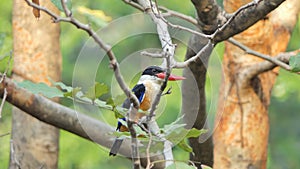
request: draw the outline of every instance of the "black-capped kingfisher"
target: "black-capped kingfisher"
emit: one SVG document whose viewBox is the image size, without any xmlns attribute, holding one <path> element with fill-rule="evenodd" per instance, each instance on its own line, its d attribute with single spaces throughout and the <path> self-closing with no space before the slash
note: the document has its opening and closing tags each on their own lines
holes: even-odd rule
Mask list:
<svg viewBox="0 0 300 169">
<path fill-rule="evenodd" d="M 134 87 L 132 91 L 140 102 L 140 106 L 139 108 L 143 111 L 147 111 L 150 109 L 153 102 L 157 94 L 160 90 L 162 83 L 163 83 L 166 76 L 166 71 L 162 68 L 158 66 L 148 66 L 143 72 L 138 82 Z M 122 143 L 123 139 L 121 138 L 116 138 L 111 148 L 109 155 L 115 156 L 118 152 Z M 117 128 L 116 130 L 122 132 L 128 131 L 127 127 L 123 125 L 120 121 L 121 120 L 126 121 L 126 119 L 125 118 L 121 118 L 118 123 Z M 170 81 L 182 80 L 186 78 L 180 76 L 176 76 L 171 74 L 168 79 Z M 129 99 L 126 99 L 123 104 L 122 107 L 129 109 L 131 104 Z M 140 113 L 138 116 L 144 116 L 145 114 Z"/>
</svg>

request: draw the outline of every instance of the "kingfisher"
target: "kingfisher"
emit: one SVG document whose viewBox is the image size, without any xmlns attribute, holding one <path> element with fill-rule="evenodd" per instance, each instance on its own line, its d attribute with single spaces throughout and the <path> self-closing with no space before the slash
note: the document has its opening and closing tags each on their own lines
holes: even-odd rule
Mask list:
<svg viewBox="0 0 300 169">
<path fill-rule="evenodd" d="M 137 84 L 133 87 L 132 91 L 135 95 L 139 101 L 140 105 L 139 109 L 143 111 L 148 111 L 151 107 L 154 100 L 156 96 L 159 92 L 162 84 L 163 83 L 166 76 L 166 70 L 158 66 L 149 66 L 143 71 L 141 76 Z M 111 156 L 115 156 L 118 152 L 123 141 L 123 138 L 116 138 L 111 148 L 109 155 Z M 118 124 L 116 130 L 116 131 L 123 132 L 128 131 L 128 128 L 122 124 L 121 120 L 126 122 L 126 118 L 121 118 L 118 120 Z M 173 75 L 171 74 L 168 79 L 170 81 L 174 81 L 186 79 L 184 77 L 180 76 Z M 123 108 L 129 109 L 131 105 L 131 101 L 127 98 L 122 105 Z M 138 113 L 137 117 L 138 119 L 146 115 L 143 113 Z"/>
</svg>

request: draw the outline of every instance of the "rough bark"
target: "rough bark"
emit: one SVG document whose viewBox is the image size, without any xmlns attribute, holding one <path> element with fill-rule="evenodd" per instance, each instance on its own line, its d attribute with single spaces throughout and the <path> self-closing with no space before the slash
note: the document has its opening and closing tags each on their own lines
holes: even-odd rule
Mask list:
<svg viewBox="0 0 300 169">
<path fill-rule="evenodd" d="M 206 128 L 205 123 L 207 115 L 206 114 L 205 84 L 206 78 L 207 66 L 208 60 L 210 53 L 203 58 L 202 57 L 200 61 L 190 64 L 188 68 L 184 69 L 183 76 L 187 78 L 182 82 L 182 111 L 185 115 L 185 121 L 187 124 L 186 128 L 195 128 L 199 129 Z M 189 138 L 190 145 L 193 149 L 193 153 L 190 154 L 190 160 L 200 162 L 206 165 L 212 166 L 213 162 L 213 147 L 212 138 L 210 137 L 203 142 L 199 142 L 199 138 Z M 188 49 L 186 55 L 186 59 L 187 59 L 195 55 L 207 42 L 207 40 L 199 38 L 200 37 L 193 36 L 190 40 Z M 201 164 L 196 164 L 199 169 Z M 196 81 L 197 86 L 194 85 Z"/>
<path fill-rule="evenodd" d="M 261 62 L 262 60 L 253 56 L 247 55 L 242 51 L 233 45 L 226 43 L 225 54 L 223 62 L 224 77 L 219 100 L 217 121 L 214 136 L 214 168 L 231 169 L 246 169 L 250 168 L 257 169 L 261 169 L 266 168 L 269 127 L 268 114 L 268 108 L 270 101 L 271 90 L 276 79 L 278 69 L 274 69 L 270 71 L 262 73 L 257 76 L 246 78 L 245 74 L 249 73 L 249 71 L 257 71 L 254 69 L 248 69 L 249 67 Z M 281 52 L 284 52 L 288 43 L 291 31 L 295 23 L 300 4 L 298 0 L 291 1 L 283 3 L 280 7 L 268 15 L 265 19 L 261 20 L 251 27 L 234 38 L 250 48 L 259 52 L 273 56 Z M 226 12 L 233 12 L 240 6 L 250 1 L 237 1 L 227 0 L 224 1 Z"/>
<path fill-rule="evenodd" d="M 206 128 L 205 123 L 207 117 L 206 112 L 205 86 L 206 78 L 207 66 L 210 54 L 211 53 L 207 53 L 200 61 L 190 64 L 187 68 L 184 69 L 183 73 L 186 78 L 182 84 L 182 94 L 183 98 L 182 107 L 182 111 L 185 115 L 185 121 L 187 124 L 187 128 L 193 127 L 199 129 Z M 221 10 L 214 0 L 191 0 L 194 5 L 197 12 L 197 16 L 200 29 L 203 33 L 207 34 L 211 34 L 217 29 L 218 25 L 225 22 L 225 18 L 220 14 Z M 203 140 L 199 141 L 199 138 L 193 138 L 189 139 L 190 144 L 193 149 L 193 153 L 190 154 L 190 160 L 200 162 L 206 165 L 212 166 L 213 162 L 213 147 L 212 138 L 208 136 L 207 140 Z M 207 39 L 199 37 L 200 36 L 193 35 L 190 40 L 188 45 L 189 47 L 186 52 L 185 59 L 186 60 L 192 57 L 204 47 L 208 43 Z M 197 86 L 193 86 L 195 79 Z M 199 169 L 201 164 L 196 164 Z M 199 103 L 194 103 L 196 99 Z"/>
<path fill-rule="evenodd" d="M 17 80 L 30 80 L 36 82 L 42 82 L 50 84 L 48 77 L 56 81 L 60 81 L 61 65 L 61 56 L 59 42 L 59 24 L 53 24 L 50 17 L 42 13 L 40 18 L 36 19 L 32 12 L 33 10 L 22 0 L 14 0 L 13 9 L 13 46 L 14 58 L 13 77 Z M 58 148 L 59 131 L 57 128 L 41 122 L 25 113 L 22 113 L 20 109 L 14 107 L 13 111 L 12 128 L 12 138 L 11 151 L 10 168 L 20 168 L 24 169 L 29 168 L 44 168 L 53 169 L 57 168 L 58 156 Z M 42 1 L 41 4 L 54 11 L 59 12 L 49 0 L 48 0 L 46 1 Z"/>
</svg>

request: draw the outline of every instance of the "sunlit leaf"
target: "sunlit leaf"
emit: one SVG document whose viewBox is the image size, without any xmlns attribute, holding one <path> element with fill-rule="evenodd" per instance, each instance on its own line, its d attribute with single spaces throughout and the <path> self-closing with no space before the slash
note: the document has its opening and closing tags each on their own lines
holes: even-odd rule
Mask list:
<svg viewBox="0 0 300 169">
<path fill-rule="evenodd" d="M 61 0 L 51 0 L 51 1 L 60 11 L 64 12 L 64 10 L 61 3 Z M 66 0 L 66 4 L 68 9 L 71 10 L 72 6 L 72 4 L 71 0 Z"/>
<path fill-rule="evenodd" d="M 99 99 L 95 99 L 97 100 L 94 100 L 94 104 L 99 107 L 102 108 L 104 108 L 110 110 L 112 109 L 112 107 L 106 103 L 106 102 Z"/>
<path fill-rule="evenodd" d="M 198 137 L 202 134 L 206 133 L 208 131 L 204 129 L 199 130 L 195 128 L 191 128 L 193 129 L 190 129 L 185 137 L 188 138 L 194 137 Z"/>
<path fill-rule="evenodd" d="M 168 169 L 196 169 L 196 167 L 188 165 L 187 163 L 181 162 L 176 162 L 178 161 L 175 162 L 167 167 L 165 168 Z"/>
<path fill-rule="evenodd" d="M 201 164 L 202 169 L 213 169 L 211 167 L 207 166 L 202 164 L 202 166 Z"/>
<path fill-rule="evenodd" d="M 107 106 L 108 105 L 112 105 L 110 106 L 115 107 L 116 106 L 114 101 L 113 98 L 108 98 L 106 101 Z"/>
<path fill-rule="evenodd" d="M 291 71 L 295 72 L 299 72 L 300 70 L 300 53 L 296 54 L 298 55 L 292 56 L 291 56 L 289 60 L 289 64 L 291 68 Z"/>
<path fill-rule="evenodd" d="M 0 57 L 0 72 L 2 73 L 6 71 L 7 69 L 7 72 L 6 72 L 8 76 L 10 76 L 13 64 L 13 59 L 9 58 L 12 57 L 8 55 L 4 55 Z"/>
<path fill-rule="evenodd" d="M 63 90 L 67 91 L 68 92 L 72 91 L 73 89 L 73 87 L 69 86 L 68 86 L 65 84 L 61 82 L 55 82 L 50 79 L 49 79 L 52 83 L 53 85 L 58 86 Z"/>
<path fill-rule="evenodd" d="M 63 92 L 58 89 L 54 87 L 51 87 L 47 85 L 44 83 L 34 83 L 30 81 L 24 81 L 22 82 L 18 82 L 17 84 L 18 86 L 26 89 L 31 92 L 35 94 L 40 94 L 44 95 L 44 96 L 49 98 L 58 97 L 63 97 Z"/>
<path fill-rule="evenodd" d="M 108 22 L 112 20 L 112 18 L 111 17 L 106 15 L 102 10 L 94 10 L 87 8 L 83 6 L 79 6 L 77 9 L 78 12 L 83 15 L 87 17 L 88 20 L 94 23 L 98 26 L 102 27 L 107 25 Z"/>
</svg>

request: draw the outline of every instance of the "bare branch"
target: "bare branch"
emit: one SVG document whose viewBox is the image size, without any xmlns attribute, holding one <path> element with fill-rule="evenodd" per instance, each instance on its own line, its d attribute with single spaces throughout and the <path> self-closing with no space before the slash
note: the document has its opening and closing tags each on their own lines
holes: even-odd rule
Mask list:
<svg viewBox="0 0 300 169">
<path fill-rule="evenodd" d="M 105 147 L 111 147 L 113 141 L 115 137 L 111 133 L 115 131 L 112 127 L 100 121 L 64 106 L 61 105 L 42 96 L 35 94 L 33 94 L 24 89 L 19 87 L 9 78 L 5 78 L 4 82 L 0 84 L 0 97 L 2 97 L 4 93 L 4 89 L 6 88 L 8 93 L 6 100 L 26 113 L 46 123 L 75 134 L 83 138 L 90 140 L 99 144 Z M 120 153 L 128 156 L 130 151 L 130 146 L 127 141 L 123 142 L 124 146 L 121 147 Z M 102 136 L 105 135 L 105 137 Z"/>
<path fill-rule="evenodd" d="M 217 29 L 226 19 L 222 14 L 222 10 L 218 5 L 215 0 L 191 0 L 197 12 L 197 19 L 199 20 L 198 23 L 201 28 L 202 32 L 206 34 L 211 34 L 217 30 Z"/>
<path fill-rule="evenodd" d="M 263 18 L 270 12 L 276 8 L 283 2 L 286 0 L 267 0 L 269 1 L 263 0 L 265 1 L 259 1 L 255 3 L 251 1 L 251 2 L 243 6 L 234 13 L 231 18 L 229 23 L 225 25 L 222 29 L 222 31 L 219 31 L 215 34 L 214 39 L 214 43 L 217 44 L 217 43 L 225 40 L 245 30 L 261 19 Z M 192 0 L 195 1 L 197 0 Z M 246 20 L 244 19 L 247 18 Z"/>
<path fill-rule="evenodd" d="M 67 4 L 66 0 L 61 0 L 61 2 L 64 12 L 67 17 L 71 17 L 72 13 L 71 12 L 67 7 L 66 2 Z"/>
<path fill-rule="evenodd" d="M 152 136 L 151 132 L 148 132 L 149 136 L 149 140 L 146 150 L 147 164 L 146 169 L 151 169 L 153 167 L 153 163 L 151 163 L 150 155 L 150 151 L 152 140 Z"/>
<path fill-rule="evenodd" d="M 279 66 L 275 63 L 271 62 L 268 60 L 253 65 L 244 70 L 241 74 L 242 77 L 246 77 L 245 78 L 246 81 L 251 79 L 256 76 L 264 72 L 271 70 L 276 67 Z M 284 63 L 288 63 L 291 56 L 293 56 L 300 51 L 300 49 L 298 49 L 298 50 L 290 52 L 282 53 L 274 57 L 273 58 L 280 62 Z M 289 71 L 291 70 L 289 66 Z"/>
<path fill-rule="evenodd" d="M 138 147 L 137 136 L 136 132 L 133 126 L 134 124 L 134 122 L 130 120 L 127 120 L 128 129 L 129 129 L 131 136 L 131 153 L 132 151 L 131 155 L 133 163 L 133 168 L 136 169 L 140 169 L 141 167 L 140 163 L 140 159 Z"/>
<path fill-rule="evenodd" d="M 6 67 L 4 72 L 0 79 L 0 82 L 1 84 L 7 75 L 7 73 L 9 69 L 12 57 L 12 51 L 10 51 L 9 59 L 8 59 Z M 1 115 L 0 117 L 1 119 Z"/>
<path fill-rule="evenodd" d="M 12 163 L 16 165 L 18 168 L 21 168 L 20 162 L 18 160 L 16 156 L 14 145 L 13 140 L 10 140 L 10 156 Z"/>
<path fill-rule="evenodd" d="M 6 100 L 7 95 L 7 91 L 5 87 L 4 90 L 2 101 L 0 107 L 0 120 L 2 117 L 2 112 L 4 105 L 4 104 Z"/>
<path fill-rule="evenodd" d="M 165 58 L 165 54 L 163 53 L 151 53 L 146 51 L 142 51 L 141 54 L 141 55 L 146 56 L 148 56 L 154 58 Z"/>
<path fill-rule="evenodd" d="M 189 22 L 196 26 L 198 26 L 198 24 L 197 20 L 190 16 L 182 14 L 182 13 L 175 11 L 174 11 L 163 6 L 158 6 L 159 9 L 164 11 L 167 13 L 162 13 L 162 15 L 166 17 L 168 16 L 172 16 L 177 17 L 184 20 Z"/>
<path fill-rule="evenodd" d="M 200 56 L 208 55 L 210 54 L 213 48 L 213 45 L 211 41 L 209 40 L 207 44 L 194 56 L 183 62 L 178 62 L 172 66 L 174 67 L 172 68 L 182 68 L 186 67 L 190 64 L 194 62 L 196 62 L 202 57 Z"/>
<path fill-rule="evenodd" d="M 144 8 L 142 6 L 135 2 L 131 0 L 121 0 L 125 3 L 128 4 L 137 9 L 141 11 L 144 11 Z"/>
<path fill-rule="evenodd" d="M 88 35 L 92 37 L 94 40 L 99 46 L 101 48 L 106 52 L 109 58 L 111 67 L 114 71 L 115 77 L 120 87 L 133 104 L 135 109 L 139 109 L 139 102 L 135 95 L 134 95 L 126 84 L 120 72 L 119 65 L 113 52 L 111 49 L 111 46 L 107 45 L 103 41 L 89 25 L 81 23 L 80 21 L 76 19 L 72 16 L 70 11 L 66 8 L 65 0 L 61 0 L 63 6 L 66 13 L 65 13 L 67 17 L 61 17 L 57 15 L 53 12 L 48 9 L 31 2 L 30 0 L 25 0 L 29 6 L 33 7 L 42 11 L 53 17 L 55 23 L 56 22 L 67 22 L 72 24 L 78 28 L 88 33 Z"/>
<path fill-rule="evenodd" d="M 2 134 L 1 133 L 0 137 L 4 137 L 5 136 L 10 135 L 10 132 Z"/>
<path fill-rule="evenodd" d="M 275 57 L 271 57 L 271 56 L 260 53 L 251 49 L 244 45 L 232 38 L 229 38 L 228 41 L 229 42 L 238 47 L 244 51 L 248 54 L 250 54 L 254 56 L 258 57 L 273 63 L 274 64 L 279 66 L 289 71 L 291 70 L 290 66 L 284 62 Z"/>
</svg>

